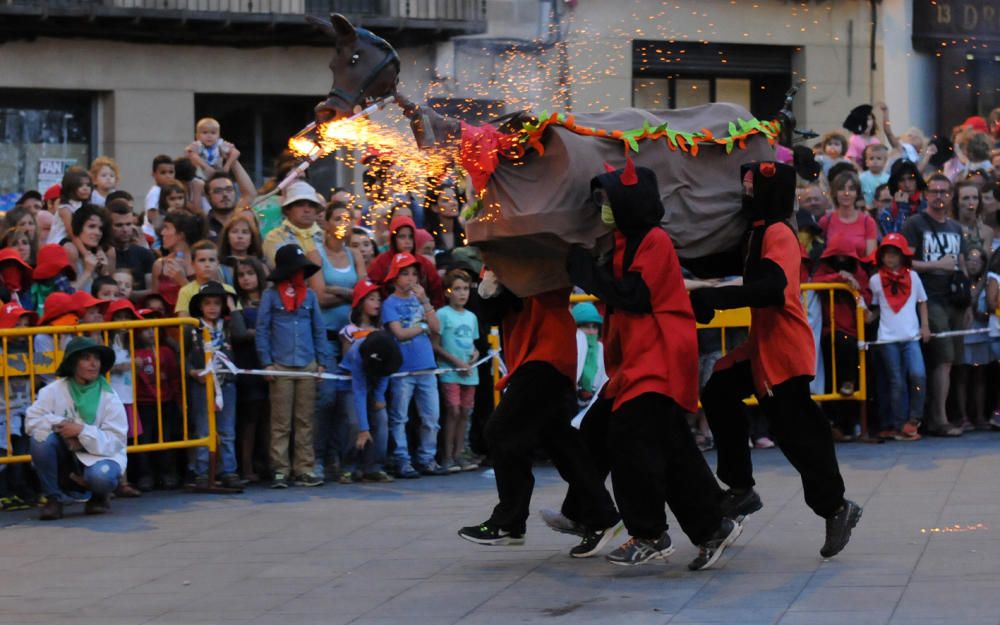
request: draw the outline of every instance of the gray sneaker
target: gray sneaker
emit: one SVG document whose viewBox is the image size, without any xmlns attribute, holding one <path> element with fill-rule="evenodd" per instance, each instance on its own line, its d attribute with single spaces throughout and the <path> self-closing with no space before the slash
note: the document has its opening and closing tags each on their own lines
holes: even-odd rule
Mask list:
<svg viewBox="0 0 1000 625">
<path fill-rule="evenodd" d="M 289 485 L 287 477 L 284 473 L 280 472 L 275 472 L 272 480 L 270 484 L 270 488 L 275 489 L 287 489 Z"/>
<path fill-rule="evenodd" d="M 541 509 L 539 513 L 544 523 L 551 529 L 557 532 L 583 538 L 586 532 L 586 528 L 565 516 L 560 511 L 549 509 Z"/>
<path fill-rule="evenodd" d="M 620 566 L 634 566 L 644 564 L 654 559 L 665 559 L 675 551 L 667 530 L 658 539 L 654 540 L 631 537 L 624 543 L 606 556 L 607 561 L 612 564 Z"/>
<path fill-rule="evenodd" d="M 704 570 L 709 568 L 717 562 L 726 548 L 734 542 L 742 532 L 742 524 L 728 518 L 723 518 L 719 528 L 709 540 L 699 546 L 699 555 L 687 565 L 690 570 Z"/>
<path fill-rule="evenodd" d="M 307 474 L 302 474 L 295 477 L 293 482 L 295 486 L 310 487 L 316 487 L 320 486 L 324 483 L 323 479 L 311 473 L 305 473 Z"/>
</svg>

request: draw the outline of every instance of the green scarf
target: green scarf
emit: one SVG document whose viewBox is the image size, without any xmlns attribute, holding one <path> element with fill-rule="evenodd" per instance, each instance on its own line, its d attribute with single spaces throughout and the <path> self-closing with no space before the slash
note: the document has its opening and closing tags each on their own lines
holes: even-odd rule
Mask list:
<svg viewBox="0 0 1000 625">
<path fill-rule="evenodd" d="M 49 280 L 44 281 L 33 282 L 30 287 L 30 299 L 35 305 L 34 309 L 40 319 L 44 314 L 44 302 L 48 295 L 52 293 L 55 289 L 54 281 Z"/>
<path fill-rule="evenodd" d="M 103 376 L 99 376 L 94 382 L 86 385 L 79 385 L 74 378 L 67 378 L 70 394 L 77 411 L 86 425 L 93 425 L 96 419 L 102 390 L 111 390 L 107 381 Z"/>
<path fill-rule="evenodd" d="M 598 336 L 594 334 L 586 334 L 587 352 L 584 363 L 583 371 L 579 381 L 579 388 L 588 392 L 593 392 L 594 388 L 594 379 L 596 375 L 598 366 L 598 352 L 597 348 L 598 340 Z"/>
</svg>

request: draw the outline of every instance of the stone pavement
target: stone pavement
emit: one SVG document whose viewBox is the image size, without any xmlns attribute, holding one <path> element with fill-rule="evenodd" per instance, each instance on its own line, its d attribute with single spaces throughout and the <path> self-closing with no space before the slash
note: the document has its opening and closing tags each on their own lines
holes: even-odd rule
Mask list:
<svg viewBox="0 0 1000 625">
<path fill-rule="evenodd" d="M 457 528 L 486 519 L 495 498 L 492 479 L 478 473 L 381 485 L 328 485 L 319 489 L 251 490 L 242 497 L 165 493 L 115 503 L 111 516 L 83 518 L 79 505 L 62 521 L 42 524 L 27 512 L 0 516 L 0 622 L 93 625 L 248 623 L 258 625 L 507 625 L 511 623 L 681 625 L 702 623 L 848 625 L 1000 625 L 1000 433 L 975 433 L 957 440 L 932 439 L 913 444 L 841 445 L 838 449 L 850 496 L 865 506 L 864 516 L 847 550 L 831 561 L 818 557 L 824 524 L 804 506 L 797 476 L 776 449 L 753 452 L 764 509 L 747 520 L 744 534 L 713 571 L 690 573 L 684 565 L 696 552 L 677 528 L 671 532 L 678 549 L 670 561 L 629 569 L 614 568 L 598 558 L 578 562 L 565 555 L 574 540 L 547 530 L 533 513 L 524 547 L 481 547 L 457 539 Z M 558 506 L 564 487 L 552 467 L 540 467 L 533 508 Z"/>
</svg>

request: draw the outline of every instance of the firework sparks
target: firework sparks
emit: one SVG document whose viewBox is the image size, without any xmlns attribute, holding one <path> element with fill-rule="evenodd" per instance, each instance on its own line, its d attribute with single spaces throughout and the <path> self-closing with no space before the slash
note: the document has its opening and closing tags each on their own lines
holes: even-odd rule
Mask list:
<svg viewBox="0 0 1000 625">
<path fill-rule="evenodd" d="M 984 523 L 976 523 L 966 525 L 956 524 L 945 527 L 923 528 L 919 529 L 921 534 L 939 534 L 962 533 L 989 529 Z"/>
</svg>

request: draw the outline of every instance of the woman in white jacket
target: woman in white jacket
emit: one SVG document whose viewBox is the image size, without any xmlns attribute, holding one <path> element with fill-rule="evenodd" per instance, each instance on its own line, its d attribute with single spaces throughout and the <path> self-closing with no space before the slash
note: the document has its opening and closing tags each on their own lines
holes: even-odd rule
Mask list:
<svg viewBox="0 0 1000 625">
<path fill-rule="evenodd" d="M 47 502 L 41 511 L 40 520 L 61 519 L 64 502 L 71 501 L 62 490 L 61 482 L 74 475 L 93 493 L 84 510 L 89 514 L 100 514 L 110 510 L 110 498 L 126 468 L 126 443 L 127 421 L 123 405 L 104 377 L 116 361 L 113 350 L 85 337 L 75 337 L 66 347 L 63 360 L 56 372 L 58 378 L 40 390 L 35 401 L 25 413 L 25 431 L 31 439 L 30 454 Z"/>
</svg>

